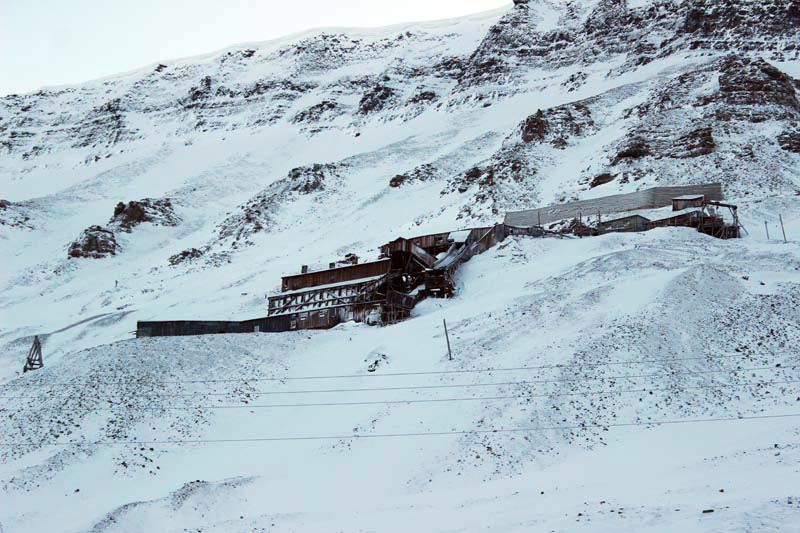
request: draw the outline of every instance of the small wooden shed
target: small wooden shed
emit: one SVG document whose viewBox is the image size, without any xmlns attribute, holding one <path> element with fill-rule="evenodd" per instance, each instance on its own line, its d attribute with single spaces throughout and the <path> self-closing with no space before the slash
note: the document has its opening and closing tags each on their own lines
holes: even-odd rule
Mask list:
<svg viewBox="0 0 800 533">
<path fill-rule="evenodd" d="M 692 194 L 675 197 L 672 201 L 672 211 L 681 211 L 688 208 L 702 207 L 705 200 L 705 196 L 701 194 Z"/>
<path fill-rule="evenodd" d="M 632 215 L 629 216 L 601 222 L 598 226 L 598 230 L 601 232 L 638 232 L 646 230 L 649 219 L 640 215 Z"/>
</svg>

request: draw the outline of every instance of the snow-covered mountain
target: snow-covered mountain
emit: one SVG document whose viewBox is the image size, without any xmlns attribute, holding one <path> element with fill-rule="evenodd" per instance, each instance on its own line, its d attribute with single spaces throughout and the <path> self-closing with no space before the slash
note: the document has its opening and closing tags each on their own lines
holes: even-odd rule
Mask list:
<svg viewBox="0 0 800 533">
<path fill-rule="evenodd" d="M 650 427 L 618 426 L 654 420 L 800 414 L 797 402 L 800 275 L 800 5 L 797 1 L 518 0 L 508 9 L 452 20 L 369 30 L 321 30 L 272 42 L 237 47 L 203 57 L 162 63 L 117 77 L 0 99 L 0 348 L 0 435 L 30 447 L 2 446 L 0 525 L 4 531 L 376 531 L 497 529 L 510 530 L 784 531 L 798 521 L 798 418 L 779 418 Z M 345 325 L 328 332 L 130 340 L 137 319 L 242 319 L 266 315 L 266 295 L 279 292 L 279 276 L 354 254 L 373 259 L 380 245 L 395 238 L 498 222 L 506 211 L 651 187 L 720 181 L 750 234 L 743 240 L 722 242 L 681 229 L 563 241 L 512 239 L 463 267 L 455 300 L 423 302 L 406 323 L 384 328 Z M 188 445 L 90 444 L 99 441 L 128 442 L 452 432 L 458 435 Z M 45 369 L 19 377 L 33 334 L 43 341 Z M 272 377 L 364 374 L 367 378 L 272 382 Z M 403 376 L 381 374 L 522 367 L 528 370 Z M 453 327 L 456 361 L 445 360 L 441 318 Z M 357 402 L 362 405 L 258 408 L 249 405 Z M 476 433 L 500 428 L 534 428 L 529 432 Z M 71 439 L 87 443 L 80 447 L 51 446 Z"/>
</svg>

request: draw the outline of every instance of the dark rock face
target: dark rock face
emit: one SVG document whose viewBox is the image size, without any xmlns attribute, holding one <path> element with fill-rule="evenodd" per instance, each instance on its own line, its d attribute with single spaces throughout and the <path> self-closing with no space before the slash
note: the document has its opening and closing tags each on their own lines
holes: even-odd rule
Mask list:
<svg viewBox="0 0 800 533">
<path fill-rule="evenodd" d="M 389 87 L 382 85 L 377 85 L 363 95 L 359 103 L 358 112 L 359 114 L 364 115 L 379 111 L 384 108 L 390 100 L 392 100 L 395 94 L 395 90 Z"/>
<path fill-rule="evenodd" d="M 711 127 L 702 127 L 694 130 L 676 140 L 671 147 L 668 155 L 678 158 L 688 158 L 697 157 L 713 153 L 716 144 L 713 137 Z"/>
<path fill-rule="evenodd" d="M 578 102 L 549 109 L 545 111 L 539 110 L 533 115 L 527 117 L 519 127 L 520 135 L 524 143 L 541 142 L 548 142 L 559 149 L 566 146 L 568 138 L 583 135 L 587 129 L 594 125 L 589 108 L 582 103 Z"/>
<path fill-rule="evenodd" d="M 616 155 L 613 164 L 616 164 L 625 159 L 639 159 L 651 155 L 651 151 L 649 146 L 645 140 L 640 138 L 633 138 L 628 141 L 620 150 Z"/>
<path fill-rule="evenodd" d="M 300 112 L 292 118 L 292 123 L 307 123 L 316 122 L 322 119 L 323 116 L 329 113 L 336 111 L 339 107 L 336 102 L 326 100 L 318 104 L 316 104 Z"/>
<path fill-rule="evenodd" d="M 75 140 L 72 146 L 76 148 L 103 146 L 110 147 L 125 139 L 130 139 L 135 137 L 137 130 L 129 129 L 125 119 L 122 101 L 118 98 L 107 102 L 93 109 L 72 131 Z"/>
<path fill-rule="evenodd" d="M 700 41 L 693 41 L 693 47 L 707 46 L 711 40 L 730 40 L 737 38 L 744 42 L 754 35 L 771 36 L 783 36 L 792 31 L 796 31 L 796 14 L 799 3 L 795 0 L 777 0 L 769 2 L 737 2 L 733 0 L 692 0 L 687 2 L 683 14 L 683 22 L 679 29 L 683 32 L 688 33 Z"/>
<path fill-rule="evenodd" d="M 542 110 L 538 110 L 536 114 L 526 118 L 521 128 L 521 134 L 523 142 L 543 141 L 548 131 L 548 123 Z"/>
<path fill-rule="evenodd" d="M 428 181 L 436 178 L 439 174 L 438 170 L 434 165 L 426 163 L 415 168 L 407 173 L 395 175 L 389 182 L 389 187 L 396 188 L 413 183 Z"/>
<path fill-rule="evenodd" d="M 314 192 L 323 190 L 325 187 L 325 181 L 328 176 L 336 171 L 336 166 L 329 164 L 314 164 L 310 166 L 294 168 L 288 173 L 289 186 L 289 190 L 306 195 Z"/>
<path fill-rule="evenodd" d="M 115 255 L 118 249 L 118 246 L 113 232 L 100 226 L 91 226 L 82 232 L 79 238 L 69 246 L 68 257 L 73 258 L 90 258 L 97 259 L 106 257 L 110 255 Z"/>
<path fill-rule="evenodd" d="M 410 103 L 415 104 L 429 102 L 436 100 L 437 96 L 435 92 L 431 91 L 421 91 L 412 96 L 409 100 Z"/>
<path fill-rule="evenodd" d="M 490 186 L 494 185 L 494 173 L 490 171 L 485 171 L 478 167 L 474 167 L 463 173 L 461 183 L 457 189 L 459 193 L 464 193 L 474 184 L 486 186 Z"/>
<path fill-rule="evenodd" d="M 591 189 L 592 188 L 608 183 L 614 180 L 616 176 L 609 173 L 602 173 L 593 178 L 589 185 Z"/>
<path fill-rule="evenodd" d="M 795 80 L 761 59 L 751 59 L 734 56 L 726 59 L 721 66 L 721 73 L 719 79 L 719 92 L 723 101 L 727 104 L 734 106 L 777 106 L 800 112 L 800 104 L 796 92 L 797 84 Z M 751 121 L 759 121 L 771 119 L 762 113 L 752 113 Z"/>
<path fill-rule="evenodd" d="M 200 84 L 191 88 L 188 95 L 188 100 L 192 103 L 197 103 L 209 99 L 212 95 L 212 80 L 210 76 L 205 76 L 200 80 Z M 190 103 L 187 107 L 193 107 Z"/>
<path fill-rule="evenodd" d="M 463 58 L 455 57 L 448 57 L 433 66 L 433 74 L 438 77 L 453 79 L 459 79 L 463 74 L 467 63 Z"/>
<path fill-rule="evenodd" d="M 793 153 L 800 154 L 800 128 L 784 131 L 778 137 L 778 142 L 781 149 Z"/>
<path fill-rule="evenodd" d="M 600 0 L 587 13 L 587 7 L 579 2 L 570 3 L 558 28 L 538 32 L 537 2 L 519 0 L 514 8 L 492 27 L 464 67 L 458 83 L 462 89 L 484 84 L 505 84 L 518 78 L 521 66 L 560 66 L 606 59 L 617 54 L 628 54 L 628 59 L 621 70 L 628 70 L 685 49 L 763 51 L 776 58 L 798 57 L 797 29 L 800 13 L 797 0 L 774 0 L 767 2 L 736 0 L 657 0 L 646 6 L 631 8 L 625 0 Z M 652 35 L 659 35 L 660 44 L 651 41 Z"/>
<path fill-rule="evenodd" d="M 244 205 L 240 206 L 239 211 L 225 219 L 217 228 L 217 241 L 232 240 L 231 246 L 235 248 L 242 244 L 251 244 L 248 237 L 275 226 L 275 215 L 278 210 L 301 196 L 318 195 L 322 198 L 328 191 L 329 187 L 333 189 L 342 181 L 342 173 L 347 166 L 343 164 L 315 164 L 309 166 L 293 168 L 285 178 L 276 181 L 263 190 Z"/>
<path fill-rule="evenodd" d="M 166 198 L 158 199 L 148 199 L 137 201 L 131 201 L 126 204 L 122 202 L 118 203 L 114 210 L 114 214 L 109 223 L 109 225 L 117 226 L 124 231 L 130 232 L 132 228 L 144 222 L 148 222 L 155 225 L 166 226 L 178 226 L 179 220 L 175 213 L 170 199 Z"/>
<path fill-rule="evenodd" d="M 122 202 L 118 203 L 114 210 L 114 214 L 106 226 L 95 225 L 84 230 L 79 238 L 70 245 L 68 253 L 69 257 L 84 257 L 97 259 L 116 254 L 121 248 L 117 241 L 115 231 L 119 230 L 128 233 L 136 226 L 145 222 L 160 226 L 175 226 L 181 221 L 175 214 L 170 199 L 145 199 L 137 201 L 131 201 L 126 204 Z"/>
<path fill-rule="evenodd" d="M 191 261 L 200 257 L 204 254 L 204 251 L 196 248 L 191 248 L 183 251 L 170 257 L 168 261 L 171 266 L 175 266 L 188 261 L 191 262 Z"/>
</svg>

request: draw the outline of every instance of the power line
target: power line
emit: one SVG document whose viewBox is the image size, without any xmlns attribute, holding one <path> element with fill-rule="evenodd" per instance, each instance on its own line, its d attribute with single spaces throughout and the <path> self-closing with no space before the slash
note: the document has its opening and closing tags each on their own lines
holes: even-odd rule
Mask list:
<svg viewBox="0 0 800 533">
<path fill-rule="evenodd" d="M 778 385 L 800 383 L 800 380 L 787 380 L 785 381 L 759 382 L 750 382 L 734 384 L 721 384 L 687 387 L 674 387 L 650 389 L 639 389 L 617 390 L 609 389 L 598 391 L 562 393 L 553 393 L 533 395 L 511 395 L 503 396 L 419 399 L 371 401 L 339 402 L 284 404 L 263 404 L 188 406 L 168 406 L 164 407 L 152 406 L 130 406 L 124 405 L 83 409 L 79 407 L 40 407 L 36 411 L 66 411 L 99 412 L 126 410 L 144 411 L 200 410 L 253 409 L 357 406 L 407 404 L 434 403 L 472 401 L 488 401 L 577 396 L 657 392 L 674 392 L 694 390 L 736 388 L 751 386 L 773 386 Z M 6 408 L 0 408 L 0 412 L 13 410 Z"/>
<path fill-rule="evenodd" d="M 0 446 L 12 447 L 59 446 L 141 445 L 188 444 L 249 443 L 291 441 L 349 440 L 364 439 L 461 435 L 468 435 L 556 431 L 590 429 L 604 429 L 618 427 L 655 426 L 753 420 L 766 419 L 779 419 L 800 417 L 800 413 L 792 413 L 776 415 L 762 415 L 692 419 L 678 419 L 620 423 L 598 424 L 583 424 L 568 426 L 547 426 L 520 428 L 509 428 L 461 430 L 434 432 L 393 433 L 373 434 L 357 434 L 333 436 L 306 436 L 206 439 L 172 439 L 157 441 L 122 441 L 59 442 L 38 443 L 0 442 Z"/>
<path fill-rule="evenodd" d="M 549 365 L 471 369 L 386 373 L 376 373 L 341 375 L 292 376 L 265 378 L 243 378 L 191 380 L 157 381 L 148 381 L 149 384 L 162 384 L 167 385 L 201 383 L 226 383 L 276 381 L 339 379 L 390 377 L 427 375 L 437 375 L 537 370 L 552 369 L 563 369 L 575 367 L 589 367 L 644 364 L 656 364 L 704 360 L 712 360 L 745 357 L 747 354 L 737 353 L 723 355 L 665 359 L 633 360 L 590 363 L 580 363 L 572 365 L 553 364 Z M 118 385 L 136 385 L 141 383 L 137 381 L 122 381 L 86 380 L 87 384 L 95 385 L 99 384 Z M 36 383 L 27 383 L 26 386 L 79 386 L 85 383 L 73 382 Z M 0 386 L 7 387 L 14 386 L 11 384 L 0 384 Z"/>
<path fill-rule="evenodd" d="M 592 377 L 586 378 L 569 378 L 504 382 L 424 385 L 389 387 L 356 388 L 348 389 L 319 389 L 288 391 L 264 391 L 242 392 L 247 395 L 254 396 L 288 394 L 304 394 L 321 393 L 364 392 L 409 390 L 422 390 L 456 388 L 466 388 L 560 383 L 630 379 L 690 375 L 701 375 L 728 372 L 739 372 L 769 370 L 782 370 L 800 367 L 800 365 L 791 365 L 787 366 L 774 366 L 696 371 L 625 375 Z M 209 396 L 230 396 L 233 392 L 218 393 L 192 392 L 191 393 L 149 394 L 136 394 L 143 398 L 180 397 Z M 34 399 L 38 396 L 0 396 L 0 398 L 11 399 Z"/>
</svg>

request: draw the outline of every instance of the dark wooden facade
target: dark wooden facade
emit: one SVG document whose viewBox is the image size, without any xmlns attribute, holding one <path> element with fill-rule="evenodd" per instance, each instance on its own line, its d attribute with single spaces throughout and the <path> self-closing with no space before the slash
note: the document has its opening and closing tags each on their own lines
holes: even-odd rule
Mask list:
<svg viewBox="0 0 800 533">
<path fill-rule="evenodd" d="M 376 261 L 345 266 L 324 270 L 286 276 L 282 277 L 281 289 L 283 292 L 299 290 L 318 286 L 334 284 L 388 274 L 390 269 L 390 261 L 386 259 Z"/>
</svg>

